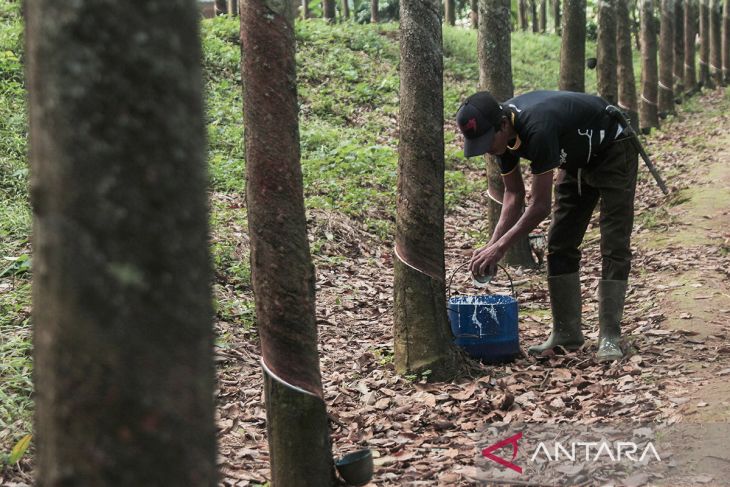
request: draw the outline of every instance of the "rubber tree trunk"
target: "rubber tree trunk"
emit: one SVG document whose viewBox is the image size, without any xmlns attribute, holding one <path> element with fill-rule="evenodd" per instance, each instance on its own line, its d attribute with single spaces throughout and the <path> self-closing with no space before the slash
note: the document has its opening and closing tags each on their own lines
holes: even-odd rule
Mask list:
<svg viewBox="0 0 730 487">
<path fill-rule="evenodd" d="M 661 117 L 675 112 L 674 103 L 673 78 L 674 60 L 674 22 L 675 14 L 674 9 L 676 0 L 661 0 L 661 15 L 659 49 L 659 57 L 658 110 Z"/>
<path fill-rule="evenodd" d="M 722 67 L 722 25 L 721 0 L 710 0 L 710 74 L 714 84 L 717 86 L 723 86 Z"/>
<path fill-rule="evenodd" d="M 586 5 L 585 0 L 565 0 L 562 29 L 560 61 L 560 73 L 559 90 L 585 92 L 585 74 L 584 67 L 586 32 Z"/>
<path fill-rule="evenodd" d="M 617 0 L 617 23 L 618 85 L 618 104 L 621 109 L 629 114 L 630 121 L 635 130 L 638 130 L 638 108 L 635 78 L 633 63 L 633 54 L 631 40 L 631 26 L 629 18 L 629 10 L 630 0 Z"/>
<path fill-rule="evenodd" d="M 640 0 L 641 10 L 641 39 L 642 73 L 641 77 L 642 91 L 640 106 L 640 128 L 647 133 L 651 128 L 659 126 L 657 103 L 658 79 L 657 56 L 657 39 L 655 27 L 654 8 L 653 0 Z"/>
<path fill-rule="evenodd" d="M 456 8 L 456 0 L 444 0 L 445 14 L 446 21 L 448 25 L 455 26 L 456 16 L 455 10 Z"/>
<path fill-rule="evenodd" d="M 697 34 L 698 14 L 698 4 L 697 0 L 687 0 L 685 4 L 684 33 L 684 84 L 685 92 L 690 96 L 695 93 L 698 87 L 697 83 L 696 62 L 696 54 L 695 39 Z"/>
<path fill-rule="evenodd" d="M 445 265 L 444 258 L 444 140 L 442 35 L 439 0 L 400 0 L 400 135 L 397 190 L 395 279 L 394 284 L 394 346 L 396 371 L 400 374 L 417 374 L 430 370 L 429 378 L 436 380 L 450 379 L 456 375 L 460 365 L 449 327 L 446 312 Z"/>
<path fill-rule="evenodd" d="M 700 61 L 699 84 L 704 88 L 712 88 L 714 87 L 710 74 L 710 69 L 709 65 L 710 59 L 710 25 L 709 0 L 699 0 L 700 26 Z"/>
<path fill-rule="evenodd" d="M 552 6 L 554 25 L 554 31 L 556 35 L 561 36 L 561 0 L 552 0 Z"/>
<path fill-rule="evenodd" d="M 529 28 L 528 11 L 528 0 L 518 0 L 518 11 L 520 27 L 521 30 L 525 31 Z"/>
<path fill-rule="evenodd" d="M 232 16 L 238 16 L 238 9 L 239 5 L 238 4 L 238 0 L 227 0 L 228 6 L 227 5 L 228 10 L 228 14 Z"/>
<path fill-rule="evenodd" d="M 336 19 L 336 11 L 335 0 L 323 0 L 322 4 L 323 8 L 323 15 L 325 20 L 330 23 L 334 23 Z"/>
<path fill-rule="evenodd" d="M 228 1 L 226 0 L 215 0 L 215 11 L 216 15 L 224 15 L 228 13 Z"/>
<path fill-rule="evenodd" d="M 545 33 L 547 29 L 547 0 L 540 0 L 539 7 L 539 33 Z"/>
<path fill-rule="evenodd" d="M 480 72 L 480 88 L 490 92 L 499 100 L 503 101 L 512 97 L 514 92 L 511 59 L 510 4 L 509 0 L 480 0 L 480 23 L 478 35 L 478 53 Z M 525 237 L 510 248 L 503 260 L 510 265 L 528 267 L 535 267 L 529 243 L 529 238 Z M 501 201 L 504 191 L 504 183 L 496 159 L 491 156 L 486 156 L 489 193 L 495 196 Z M 491 198 L 488 201 L 488 217 L 490 236 L 494 232 L 501 210 L 501 205 Z"/>
<path fill-rule="evenodd" d="M 629 8 L 631 20 L 632 31 L 634 39 L 635 50 L 639 52 L 641 51 L 641 43 L 640 20 L 640 12 L 641 8 L 640 4 L 640 0 L 630 0 L 630 4 Z"/>
<path fill-rule="evenodd" d="M 33 293 L 36 485 L 217 485 L 215 444 L 213 338 L 208 235 L 206 154 L 197 5 L 187 0 L 137 2 L 134 10 L 121 1 L 101 5 L 67 0 L 37 0 L 26 4 L 27 77 L 30 96 L 30 156 L 33 217 Z"/>
<path fill-rule="evenodd" d="M 305 19 L 309 18 L 310 16 L 309 4 L 309 0 L 301 0 L 301 4 L 302 4 L 301 10 L 302 18 Z"/>
<path fill-rule="evenodd" d="M 538 11 L 537 0 L 529 0 L 531 13 L 531 17 L 532 33 L 539 33 L 539 24 Z"/>
<path fill-rule="evenodd" d="M 293 17 L 292 3 L 273 0 L 248 0 L 242 3 L 241 19 L 242 78 L 244 86 L 244 140 L 247 175 L 247 200 L 251 254 L 251 270 L 264 373 L 265 396 L 272 485 L 282 487 L 291 485 L 316 487 L 334 485 L 334 473 L 319 363 L 315 314 L 315 278 L 307 238 L 300 159 Z"/>
<path fill-rule="evenodd" d="M 379 19 L 378 14 L 379 7 L 379 3 L 378 0 L 371 0 L 371 23 L 378 23 Z"/>
<path fill-rule="evenodd" d="M 350 19 L 350 15 L 349 0 L 342 0 L 342 14 L 344 18 L 344 19 L 348 20 Z"/>
<path fill-rule="evenodd" d="M 617 36 L 616 13 L 616 4 L 617 0 L 600 0 L 598 3 L 598 28 L 597 51 L 597 82 L 599 95 L 610 103 L 615 105 L 618 99 L 617 62 L 617 47 L 616 40 Z"/>
<path fill-rule="evenodd" d="M 471 26 L 474 30 L 478 28 L 478 0 L 470 0 L 470 18 Z"/>
<path fill-rule="evenodd" d="M 723 77 L 725 85 L 730 84 L 730 0 L 725 0 L 723 7 L 723 36 L 722 41 Z"/>
<path fill-rule="evenodd" d="M 674 50 L 673 77 L 674 82 L 673 86 L 674 90 L 675 99 L 680 99 L 684 90 L 683 79 L 684 81 L 684 0 L 675 0 L 674 31 L 674 40 L 673 38 Z"/>
</svg>

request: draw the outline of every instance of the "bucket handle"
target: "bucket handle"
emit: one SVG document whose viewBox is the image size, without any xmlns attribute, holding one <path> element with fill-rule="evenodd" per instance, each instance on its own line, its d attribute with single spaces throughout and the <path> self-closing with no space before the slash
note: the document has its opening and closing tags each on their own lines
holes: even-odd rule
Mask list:
<svg viewBox="0 0 730 487">
<path fill-rule="evenodd" d="M 457 267 L 452 273 L 449 280 L 447 288 L 447 303 L 451 296 L 451 285 L 456 273 L 470 263 L 466 262 Z M 506 268 L 499 264 L 497 264 L 498 269 L 501 269 L 506 275 L 510 283 L 511 292 L 512 296 L 516 299 L 516 295 L 514 286 L 513 281 L 509 273 Z"/>
</svg>

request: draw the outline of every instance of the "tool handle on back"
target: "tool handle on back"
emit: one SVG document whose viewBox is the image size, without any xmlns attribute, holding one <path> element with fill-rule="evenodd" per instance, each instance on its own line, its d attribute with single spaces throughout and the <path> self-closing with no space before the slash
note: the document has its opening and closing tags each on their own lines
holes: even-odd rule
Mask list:
<svg viewBox="0 0 730 487">
<path fill-rule="evenodd" d="M 610 115 L 615 118 L 623 125 L 624 129 L 632 140 L 632 142 L 648 168 L 661 190 L 666 196 L 669 192 L 665 183 L 644 149 L 638 137 L 625 115 L 620 109 L 613 105 L 609 105 L 605 108 Z"/>
</svg>

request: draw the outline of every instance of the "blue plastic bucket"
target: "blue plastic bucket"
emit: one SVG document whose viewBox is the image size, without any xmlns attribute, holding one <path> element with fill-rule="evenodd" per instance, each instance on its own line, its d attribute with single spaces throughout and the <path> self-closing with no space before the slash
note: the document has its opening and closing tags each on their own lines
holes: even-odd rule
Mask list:
<svg viewBox="0 0 730 487">
<path fill-rule="evenodd" d="M 452 332 L 455 338 L 455 344 L 465 349 L 468 354 L 485 362 L 494 363 L 511 361 L 520 354 L 518 330 L 518 307 L 516 299 L 510 295 L 493 295 L 469 296 L 457 296 L 449 298 L 448 313 Z"/>
</svg>

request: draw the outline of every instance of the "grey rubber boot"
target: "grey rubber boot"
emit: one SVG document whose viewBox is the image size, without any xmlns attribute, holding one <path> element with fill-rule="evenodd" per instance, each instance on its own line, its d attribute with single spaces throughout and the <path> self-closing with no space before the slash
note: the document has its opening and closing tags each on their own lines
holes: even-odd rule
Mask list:
<svg viewBox="0 0 730 487">
<path fill-rule="evenodd" d="M 557 346 L 561 346 L 568 350 L 575 350 L 581 347 L 585 341 L 581 331 L 581 298 L 579 274 L 575 273 L 548 277 L 548 284 L 553 320 L 553 329 L 548 339 L 540 345 L 529 347 L 528 353 L 532 355 L 538 355 Z"/>
<path fill-rule="evenodd" d="M 596 361 L 603 362 L 618 360 L 624 356 L 620 346 L 620 325 L 623 313 L 627 285 L 627 281 L 613 280 L 600 280 L 599 285 L 599 335 L 598 350 L 596 354 Z"/>
</svg>

